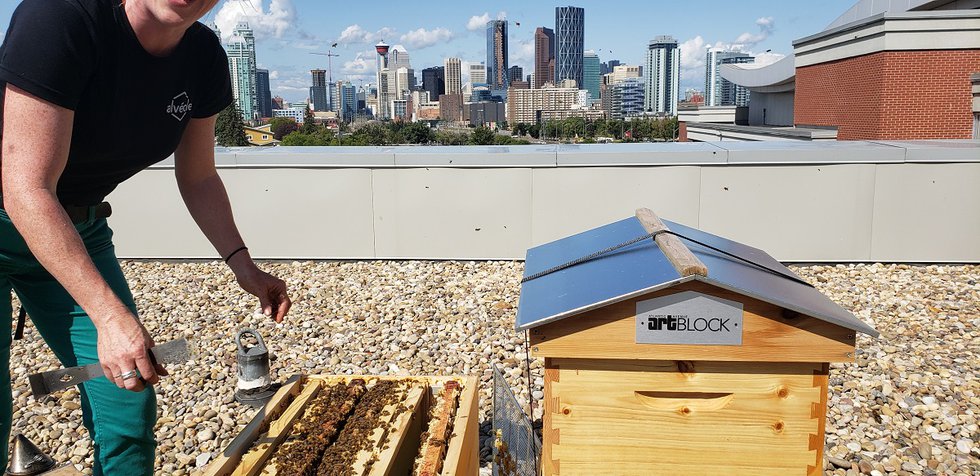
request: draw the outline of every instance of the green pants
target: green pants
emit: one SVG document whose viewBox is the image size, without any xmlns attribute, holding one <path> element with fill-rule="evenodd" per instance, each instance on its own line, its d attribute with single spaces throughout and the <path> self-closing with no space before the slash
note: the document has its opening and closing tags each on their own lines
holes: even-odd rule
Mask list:
<svg viewBox="0 0 980 476">
<path fill-rule="evenodd" d="M 37 330 L 64 366 L 84 365 L 97 362 L 97 332 L 90 318 L 59 283 L 38 263 L 4 211 L 0 208 L 0 437 L 3 441 L 0 445 L 0 471 L 7 466 L 9 436 L 12 420 L 12 401 L 9 368 L 13 309 L 9 297 L 11 289 L 16 292 Z M 124 475 L 153 473 L 156 443 L 154 436 L 156 417 L 156 395 L 151 387 L 138 394 L 118 387 L 103 376 L 80 385 L 83 425 L 88 429 L 94 444 L 94 474 Z M 114 252 L 112 233 L 105 219 L 91 220 L 75 225 L 89 254 L 104 278 L 119 297 L 136 314 L 133 298 Z M 42 442 L 35 441 L 43 451 L 53 453 L 57 448 L 46 448 Z M 28 397 L 28 405 L 38 404 L 32 397 Z"/>
</svg>

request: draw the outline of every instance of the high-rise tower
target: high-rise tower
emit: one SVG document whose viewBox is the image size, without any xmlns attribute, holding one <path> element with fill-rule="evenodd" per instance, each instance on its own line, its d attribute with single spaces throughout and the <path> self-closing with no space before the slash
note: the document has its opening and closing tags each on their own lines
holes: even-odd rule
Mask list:
<svg viewBox="0 0 980 476">
<path fill-rule="evenodd" d="M 311 70 L 312 82 L 310 89 L 310 98 L 313 107 L 313 111 L 326 111 L 330 109 L 326 74 L 326 70 L 318 69 Z"/>
<path fill-rule="evenodd" d="M 577 87 L 581 89 L 588 90 L 590 94 L 591 102 L 597 102 L 600 98 L 600 86 L 601 82 L 600 63 L 600 59 L 594 51 L 590 50 L 584 53 L 583 60 L 583 83 Z"/>
<path fill-rule="evenodd" d="M 358 110 L 357 99 L 357 94 L 356 87 L 348 81 L 337 81 L 333 87 L 338 91 L 336 92 L 337 102 L 334 106 L 336 111 L 344 122 L 352 122 Z"/>
<path fill-rule="evenodd" d="M 226 48 L 232 82 L 232 89 L 236 104 L 245 121 L 252 121 L 257 117 L 258 111 L 256 84 L 256 68 L 255 41 L 253 32 L 249 27 L 248 23 L 237 23 L 233 36 Z"/>
<path fill-rule="evenodd" d="M 524 81 L 524 71 L 522 67 L 516 65 L 510 67 L 508 74 L 509 82 L 520 81 Z"/>
<path fill-rule="evenodd" d="M 645 87 L 641 78 L 635 77 L 628 77 L 610 86 L 607 91 L 610 97 L 608 102 L 610 106 L 609 111 L 611 118 L 616 119 L 623 119 L 642 115 L 644 110 L 644 91 Z"/>
<path fill-rule="evenodd" d="M 744 87 L 736 85 L 725 79 L 721 76 L 719 70 L 721 64 L 753 63 L 755 58 L 745 53 L 730 51 L 716 51 L 709 49 L 706 56 L 706 66 L 704 100 L 706 106 L 736 105 L 741 106 L 747 105 L 748 99 L 748 91 Z"/>
<path fill-rule="evenodd" d="M 675 116 L 677 112 L 680 53 L 677 40 L 668 35 L 662 35 L 649 42 L 646 58 L 646 63 L 643 70 L 645 86 L 644 108 L 647 113 L 658 113 Z"/>
<path fill-rule="evenodd" d="M 470 82 L 473 87 L 482 86 L 488 86 L 489 80 L 488 73 L 488 69 L 486 65 L 482 63 L 471 63 L 469 68 L 470 78 Z"/>
<path fill-rule="evenodd" d="M 392 100 L 404 100 L 410 95 L 410 91 L 415 88 L 415 74 L 410 61 L 409 53 L 400 46 L 392 47 L 389 54 L 389 89 Z"/>
<path fill-rule="evenodd" d="M 578 88 L 582 88 L 583 80 L 583 67 L 585 24 L 585 14 L 583 8 L 568 6 L 570 7 L 556 7 L 555 22 L 555 75 L 554 79 L 556 84 L 566 79 L 574 79 Z"/>
<path fill-rule="evenodd" d="M 545 27 L 537 27 L 534 37 L 535 50 L 534 75 L 534 80 L 531 88 L 538 89 L 548 82 L 553 82 L 555 74 L 554 71 L 554 52 L 555 36 L 553 30 Z"/>
<path fill-rule="evenodd" d="M 384 120 L 391 118 L 390 107 L 391 102 L 390 79 L 391 73 L 389 69 L 389 45 L 381 41 L 376 46 L 376 51 L 378 55 L 377 62 L 377 71 L 376 75 L 377 83 L 377 109 L 374 114 L 377 119 Z"/>
<path fill-rule="evenodd" d="M 265 118 L 272 117 L 272 99 L 270 85 L 270 77 L 268 69 L 256 69 L 256 90 L 259 116 Z"/>
<path fill-rule="evenodd" d="M 487 59 L 486 63 L 487 73 L 487 82 L 489 87 L 493 90 L 506 89 L 510 82 L 509 73 L 508 46 L 508 22 L 505 20 L 492 20 L 486 23 L 487 47 Z"/>
<path fill-rule="evenodd" d="M 422 81 L 423 89 L 428 91 L 430 100 L 433 101 L 437 101 L 440 95 L 445 94 L 445 67 L 431 67 L 422 70 Z"/>
<path fill-rule="evenodd" d="M 462 94 L 461 64 L 461 60 L 458 58 L 446 58 L 444 63 L 445 73 L 445 95 Z"/>
</svg>

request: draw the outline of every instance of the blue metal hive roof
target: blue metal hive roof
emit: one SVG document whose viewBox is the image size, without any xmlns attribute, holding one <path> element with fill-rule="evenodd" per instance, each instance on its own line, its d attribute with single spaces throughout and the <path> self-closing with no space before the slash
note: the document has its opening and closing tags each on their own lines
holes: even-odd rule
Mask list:
<svg viewBox="0 0 980 476">
<path fill-rule="evenodd" d="M 687 240 L 681 240 L 708 267 L 708 276 L 681 277 L 653 240 L 645 240 L 581 264 L 523 283 L 516 323 L 517 330 L 528 329 L 681 283 L 696 280 L 751 297 L 853 330 L 876 336 L 878 332 L 814 288 L 785 277 L 799 278 L 767 253 L 757 249 L 689 227 L 664 220 L 671 231 L 760 264 L 784 275 L 772 273 Z M 527 250 L 525 276 L 529 276 L 647 234 L 637 218 L 633 217 Z"/>
</svg>

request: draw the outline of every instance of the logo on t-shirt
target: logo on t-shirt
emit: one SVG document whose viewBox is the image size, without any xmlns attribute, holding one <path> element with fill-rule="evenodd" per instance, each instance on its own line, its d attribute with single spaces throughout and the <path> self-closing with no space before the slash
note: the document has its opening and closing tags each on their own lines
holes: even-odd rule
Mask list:
<svg viewBox="0 0 980 476">
<path fill-rule="evenodd" d="M 188 112 L 192 111 L 192 104 L 186 92 L 182 92 L 173 98 L 167 107 L 166 112 L 179 121 L 182 121 Z"/>
</svg>

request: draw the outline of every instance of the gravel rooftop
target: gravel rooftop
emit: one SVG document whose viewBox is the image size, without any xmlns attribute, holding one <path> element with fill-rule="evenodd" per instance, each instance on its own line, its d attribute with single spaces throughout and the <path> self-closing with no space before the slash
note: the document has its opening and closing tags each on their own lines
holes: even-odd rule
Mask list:
<svg viewBox="0 0 980 476">
<path fill-rule="evenodd" d="M 234 332 L 248 326 L 260 331 L 274 356 L 273 374 L 281 382 L 295 373 L 354 374 L 476 375 L 482 377 L 480 409 L 484 436 L 489 435 L 491 364 L 503 367 L 518 397 L 527 400 L 523 338 L 513 327 L 523 266 L 521 262 L 449 262 L 405 261 L 264 263 L 263 267 L 286 280 L 296 301 L 286 323 L 278 325 L 255 311 L 258 301 L 240 290 L 228 268 L 217 262 L 123 261 L 123 265 L 146 326 L 158 342 L 190 335 L 202 351 L 193 363 L 170 367 L 171 376 L 157 387 L 159 407 L 157 473 L 179 476 L 193 472 L 226 446 L 256 412 L 232 400 L 236 382 Z M 980 475 L 980 283 L 980 266 L 856 265 L 792 266 L 799 275 L 881 332 L 880 339 L 859 336 L 856 363 L 832 365 L 826 441 L 826 474 L 924 475 Z M 78 392 L 73 389 L 39 400 L 30 396 L 27 374 L 61 367 L 29 323 L 24 341 L 14 341 L 11 352 L 14 404 L 13 434 L 23 433 L 59 462 L 70 461 L 87 474 L 91 474 L 92 444 L 83 427 Z M 533 395 L 539 398 L 543 382 L 541 360 L 532 361 Z M 489 442 L 485 437 L 480 451 L 488 468 Z"/>
</svg>

